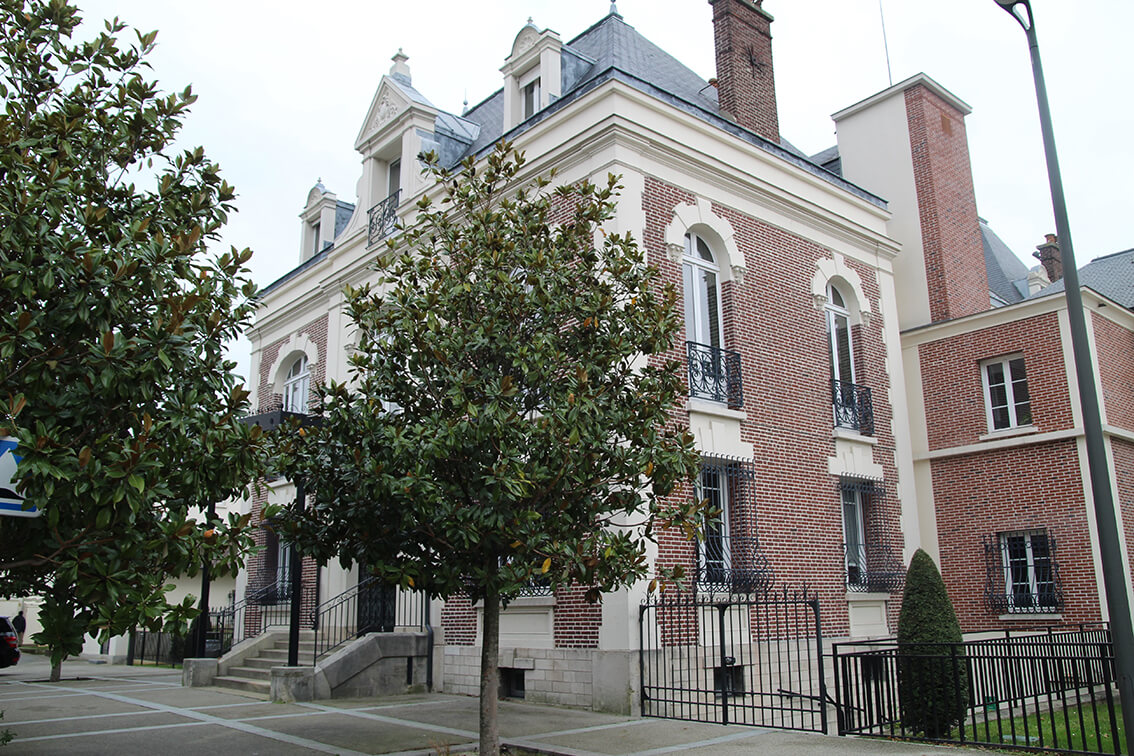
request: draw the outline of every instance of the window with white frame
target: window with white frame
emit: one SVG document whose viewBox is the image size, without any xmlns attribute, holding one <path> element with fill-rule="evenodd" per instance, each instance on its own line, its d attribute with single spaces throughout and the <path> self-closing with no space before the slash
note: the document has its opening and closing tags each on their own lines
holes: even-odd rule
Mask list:
<svg viewBox="0 0 1134 756">
<path fill-rule="evenodd" d="M 982 362 L 981 371 L 986 403 L 987 418 L 990 431 L 1009 429 L 1033 424 L 1024 357 L 1017 355 Z"/>
<path fill-rule="evenodd" d="M 721 348 L 723 344 L 720 285 L 720 269 L 711 249 L 704 239 L 694 233 L 687 233 L 684 238 L 685 249 L 683 259 L 684 294 L 686 337 L 688 341 L 715 348 Z"/>
<path fill-rule="evenodd" d="M 999 532 L 985 539 L 986 558 L 988 566 L 988 598 L 993 609 L 1013 613 L 1046 613 L 1059 611 L 1063 604 L 1055 555 L 1055 541 L 1046 528 Z"/>
<path fill-rule="evenodd" d="M 828 284 L 825 311 L 830 353 L 830 365 L 831 379 L 853 384 L 855 380 L 853 349 L 851 331 L 850 314 L 843 295 L 834 284 Z"/>
<path fill-rule="evenodd" d="M 701 472 L 695 483 L 695 494 L 698 500 L 706 503 L 706 513 L 703 519 L 703 546 L 700 550 L 700 565 L 701 573 L 709 583 L 723 583 L 731 566 L 731 551 L 729 547 L 729 500 L 726 471 L 720 464 L 703 464 Z"/>
<path fill-rule="evenodd" d="M 304 355 L 296 359 L 289 369 L 284 382 L 283 401 L 283 407 L 285 411 L 305 414 L 307 411 L 310 387 L 310 374 L 308 370 L 308 358 Z"/>
<path fill-rule="evenodd" d="M 540 85 L 540 78 L 537 77 L 524 85 L 521 90 L 522 100 L 522 118 L 525 120 L 535 114 L 540 108 L 540 100 L 541 96 Z"/>
</svg>

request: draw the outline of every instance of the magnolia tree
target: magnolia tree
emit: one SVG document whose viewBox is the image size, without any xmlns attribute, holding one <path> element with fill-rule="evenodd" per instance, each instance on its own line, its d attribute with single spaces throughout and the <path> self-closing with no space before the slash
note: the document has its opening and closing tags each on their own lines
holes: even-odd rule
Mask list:
<svg viewBox="0 0 1134 756">
<path fill-rule="evenodd" d="M 663 527 L 694 531 L 698 506 L 670 495 L 693 476 L 698 463 L 691 436 L 669 415 L 683 388 L 677 363 L 665 358 L 680 328 L 674 288 L 662 282 L 631 237 L 599 231 L 613 213 L 618 180 L 612 175 L 602 187 L 585 182 L 549 189 L 550 179 L 519 181 L 525 159 L 504 143 L 479 164 L 469 160 L 454 176 L 425 156 L 438 185 L 439 204 L 422 199 L 415 224 L 395 239 L 378 262 L 379 283 L 346 291 L 359 346 L 350 359 L 353 380 L 322 389 L 321 425 L 302 434 L 284 434 L 280 453 L 288 476 L 301 476 L 310 494 L 307 505 L 289 512 L 286 536 L 309 555 L 365 564 L 384 580 L 440 597 L 464 594 L 483 603 L 480 753 L 497 754 L 498 637 L 500 606 L 535 581 L 585 591 L 587 600 L 650 576 L 645 544 Z"/>
<path fill-rule="evenodd" d="M 246 516 L 196 523 L 192 512 L 240 493 L 257 470 L 259 431 L 240 425 L 247 397 L 222 346 L 250 322 L 254 288 L 245 275 L 250 251 L 207 252 L 230 211 L 234 192 L 200 148 L 175 155 L 171 144 L 194 97 L 190 91 L 163 96 L 145 76 L 156 33 L 136 34 L 135 42 L 122 42 L 123 25 L 114 20 L 90 41 L 72 41 L 81 18 L 64 0 L 0 0 L 0 286 L 0 436 L 17 443 L 5 469 L 18 457 L 12 494 L 39 517 L 0 517 L 0 592 L 9 596 L 33 592 L 44 595 L 37 641 L 49 645 L 56 680 L 63 657 L 79 652 L 85 633 L 119 634 L 137 625 L 180 631 L 195 612 L 191 599 L 171 608 L 165 600 L 169 575 L 194 573 L 206 559 L 216 574 L 234 570 L 251 544 Z"/>
</svg>

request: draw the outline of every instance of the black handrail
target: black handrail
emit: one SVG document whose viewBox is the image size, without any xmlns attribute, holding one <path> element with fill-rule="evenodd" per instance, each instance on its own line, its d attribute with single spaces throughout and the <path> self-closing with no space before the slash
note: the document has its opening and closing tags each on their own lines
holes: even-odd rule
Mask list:
<svg viewBox="0 0 1134 756">
<path fill-rule="evenodd" d="M 423 630 L 429 627 L 429 601 L 427 595 L 419 591 L 404 591 L 373 576 L 367 576 L 344 592 L 320 604 L 315 611 L 314 621 L 315 639 L 312 664 L 335 649 L 371 632 L 392 632 L 398 627 L 415 627 Z"/>
</svg>

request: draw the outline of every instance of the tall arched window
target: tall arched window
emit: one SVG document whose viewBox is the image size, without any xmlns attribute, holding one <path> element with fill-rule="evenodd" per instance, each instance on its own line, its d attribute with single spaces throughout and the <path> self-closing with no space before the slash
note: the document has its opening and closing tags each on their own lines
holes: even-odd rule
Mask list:
<svg viewBox="0 0 1134 756">
<path fill-rule="evenodd" d="M 831 380 L 854 384 L 855 380 L 853 352 L 849 313 L 842 293 L 832 284 L 827 285 L 827 303 L 825 310 L 830 349 Z"/>
<path fill-rule="evenodd" d="M 824 308 L 829 347 L 831 392 L 836 426 L 851 429 L 866 435 L 873 435 L 874 423 L 871 391 L 867 386 L 858 385 L 856 378 L 853 341 L 848 303 L 840 289 L 833 284 L 827 284 L 827 303 Z"/>
<path fill-rule="evenodd" d="M 304 354 L 294 361 L 287 374 L 284 382 L 283 407 L 285 411 L 305 414 L 307 411 L 310 387 L 310 374 L 308 370 L 308 358 Z"/>
<path fill-rule="evenodd" d="M 721 325 L 719 267 L 709 246 L 701 237 L 693 233 L 687 233 L 684 238 L 685 249 L 683 263 L 685 316 L 687 340 L 715 348 L 723 348 L 723 338 Z"/>
</svg>

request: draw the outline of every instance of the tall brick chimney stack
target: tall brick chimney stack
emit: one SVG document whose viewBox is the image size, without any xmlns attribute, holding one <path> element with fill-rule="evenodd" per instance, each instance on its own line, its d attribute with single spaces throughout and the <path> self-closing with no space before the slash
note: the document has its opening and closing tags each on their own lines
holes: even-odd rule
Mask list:
<svg viewBox="0 0 1134 756">
<path fill-rule="evenodd" d="M 713 10 L 713 16 L 718 94 L 718 101 L 722 114 L 735 119 L 737 123 L 774 143 L 780 143 L 777 106 L 774 82 L 770 27 L 773 17 L 761 8 L 763 0 L 709 0 Z"/>
<path fill-rule="evenodd" d="M 1046 271 L 1050 281 L 1055 282 L 1063 277 L 1061 253 L 1056 234 L 1046 234 L 1044 243 L 1038 246 L 1033 254 L 1040 262 Z"/>
</svg>

